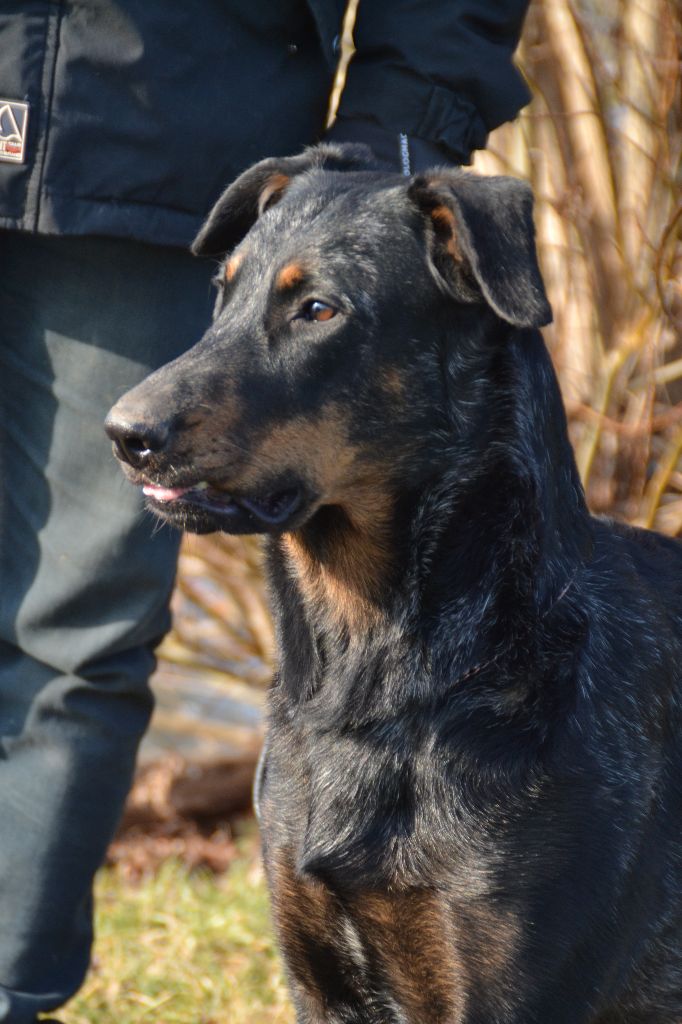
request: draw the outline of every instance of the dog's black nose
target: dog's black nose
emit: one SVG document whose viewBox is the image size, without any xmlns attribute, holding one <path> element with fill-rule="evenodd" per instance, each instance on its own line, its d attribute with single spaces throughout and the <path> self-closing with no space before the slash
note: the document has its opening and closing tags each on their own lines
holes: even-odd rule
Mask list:
<svg viewBox="0 0 682 1024">
<path fill-rule="evenodd" d="M 162 423 L 152 425 L 141 423 L 131 423 L 117 416 L 114 409 L 105 422 L 105 430 L 114 443 L 115 451 L 118 458 L 136 468 L 143 468 L 153 456 L 162 452 L 167 444 L 169 433 L 167 425 Z"/>
</svg>

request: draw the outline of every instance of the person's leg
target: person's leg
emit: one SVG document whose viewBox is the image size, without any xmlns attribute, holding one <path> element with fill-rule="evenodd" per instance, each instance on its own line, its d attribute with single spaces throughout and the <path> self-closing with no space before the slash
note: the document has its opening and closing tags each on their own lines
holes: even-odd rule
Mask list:
<svg viewBox="0 0 682 1024">
<path fill-rule="evenodd" d="M 0 276 L 0 771 L 0 1021 L 20 1024 L 63 1003 L 81 984 L 88 963 L 91 940 L 91 882 L 119 818 L 132 775 L 137 748 L 153 705 L 146 680 L 154 664 L 153 649 L 166 630 L 179 535 L 158 527 L 142 509 L 139 494 L 123 479 L 101 425 L 107 410 L 125 390 L 198 339 L 210 317 L 210 267 L 183 252 L 106 239 L 53 238 L 0 234 L 3 272 Z"/>
</svg>

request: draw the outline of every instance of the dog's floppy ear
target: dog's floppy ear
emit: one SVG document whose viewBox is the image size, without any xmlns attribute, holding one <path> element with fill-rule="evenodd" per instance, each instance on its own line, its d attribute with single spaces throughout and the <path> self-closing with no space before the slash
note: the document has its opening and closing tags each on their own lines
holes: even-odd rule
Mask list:
<svg viewBox="0 0 682 1024">
<path fill-rule="evenodd" d="M 502 319 L 518 327 L 540 327 L 552 321 L 552 314 L 537 262 L 532 214 L 533 200 L 531 188 L 520 180 L 508 177 L 484 177 L 453 170 L 439 169 L 414 178 L 409 187 L 410 198 L 429 219 L 429 234 L 434 271 L 455 295 L 458 289 L 450 287 L 456 279 L 465 280 L 466 273 L 473 277 L 485 300 Z"/>
<path fill-rule="evenodd" d="M 196 255 L 221 256 L 233 249 L 250 229 L 259 216 L 282 197 L 293 178 L 315 168 L 344 171 L 373 169 L 376 165 L 371 149 L 361 144 L 319 144 L 293 157 L 269 158 L 254 165 L 239 176 L 224 192 L 213 208 L 191 247 Z"/>
</svg>

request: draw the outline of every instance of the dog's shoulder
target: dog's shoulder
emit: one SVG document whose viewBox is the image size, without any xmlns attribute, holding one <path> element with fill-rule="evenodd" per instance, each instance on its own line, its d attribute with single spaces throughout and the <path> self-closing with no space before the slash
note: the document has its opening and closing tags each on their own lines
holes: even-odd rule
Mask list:
<svg viewBox="0 0 682 1024">
<path fill-rule="evenodd" d="M 595 563 L 597 567 L 607 565 L 613 573 L 619 577 L 620 587 L 616 594 L 617 599 L 626 601 L 630 595 L 640 597 L 645 594 L 657 607 L 661 604 L 667 608 L 669 617 L 678 622 L 682 634 L 682 541 L 651 530 L 628 525 L 607 519 L 596 519 L 595 524 Z"/>
<path fill-rule="evenodd" d="M 682 595 L 682 541 L 652 530 L 618 524 L 616 531 L 631 551 L 632 557 L 640 572 L 644 575 L 652 574 L 655 579 L 664 580 L 669 577 L 674 588 Z"/>
<path fill-rule="evenodd" d="M 605 747 L 611 743 L 615 759 L 620 761 L 628 748 L 641 760 L 660 749 L 660 744 L 669 743 L 682 752 L 680 711 L 682 694 L 682 545 L 678 541 L 655 532 L 601 519 L 594 519 L 594 550 L 579 594 L 588 624 L 579 659 L 578 692 L 585 697 L 583 726 L 598 740 L 602 758 L 606 756 Z"/>
</svg>

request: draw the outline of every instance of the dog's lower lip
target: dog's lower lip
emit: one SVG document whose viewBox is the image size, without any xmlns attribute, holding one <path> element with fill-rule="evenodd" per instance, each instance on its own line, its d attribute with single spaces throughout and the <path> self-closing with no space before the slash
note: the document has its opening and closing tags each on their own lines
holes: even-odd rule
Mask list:
<svg viewBox="0 0 682 1024">
<path fill-rule="evenodd" d="M 202 482 L 191 486 L 166 488 L 159 485 L 149 484 L 144 485 L 142 489 L 144 495 L 152 498 L 158 501 L 165 503 L 177 500 L 192 491 L 200 491 L 208 488 L 208 483 Z"/>
<path fill-rule="evenodd" d="M 142 489 L 145 496 L 160 504 L 166 505 L 178 502 L 190 505 L 207 506 L 226 515 L 242 508 L 268 526 L 277 526 L 285 522 L 300 504 L 301 494 L 299 488 L 289 488 L 260 497 L 244 497 L 234 498 L 227 492 L 214 487 L 204 480 L 196 484 L 180 487 L 165 487 L 154 484 L 145 484 Z"/>
<path fill-rule="evenodd" d="M 286 521 L 299 505 L 301 497 L 300 491 L 296 488 L 291 488 L 276 493 L 263 499 L 256 499 L 240 498 L 237 503 L 251 512 L 258 518 L 269 525 L 276 526 Z"/>
</svg>

